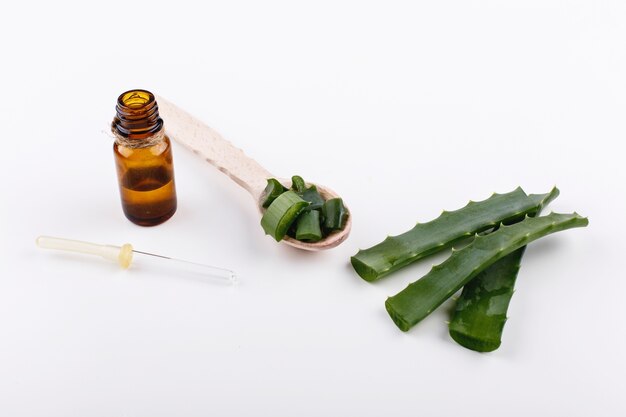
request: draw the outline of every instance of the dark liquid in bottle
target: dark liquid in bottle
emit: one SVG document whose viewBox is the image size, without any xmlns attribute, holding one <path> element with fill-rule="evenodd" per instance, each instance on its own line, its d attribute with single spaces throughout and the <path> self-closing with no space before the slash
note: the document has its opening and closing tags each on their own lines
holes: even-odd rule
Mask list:
<svg viewBox="0 0 626 417">
<path fill-rule="evenodd" d="M 120 190 L 124 214 L 131 221 L 142 226 L 153 226 L 162 223 L 168 219 L 175 213 L 177 205 L 171 152 L 168 139 L 165 145 L 169 148 L 162 152 L 155 152 L 154 147 L 143 149 L 120 149 L 116 147 L 116 152 L 125 152 L 125 158 L 116 158 L 118 172 L 120 180 Z"/>
</svg>

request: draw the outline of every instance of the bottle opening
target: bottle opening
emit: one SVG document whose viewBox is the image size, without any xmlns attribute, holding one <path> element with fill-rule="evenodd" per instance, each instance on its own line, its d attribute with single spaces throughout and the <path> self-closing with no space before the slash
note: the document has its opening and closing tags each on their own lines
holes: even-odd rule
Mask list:
<svg viewBox="0 0 626 417">
<path fill-rule="evenodd" d="M 134 110 L 139 109 L 146 106 L 155 100 L 154 95 L 148 91 L 142 90 L 131 90 L 124 93 L 119 97 L 118 101 L 120 105 L 127 107 Z"/>
<path fill-rule="evenodd" d="M 139 89 L 135 89 L 124 92 L 118 97 L 115 116 L 112 125 L 113 133 L 119 136 L 133 140 L 140 140 L 145 139 L 162 130 L 163 122 L 159 116 L 158 107 L 155 97 L 152 93 L 146 90 Z"/>
</svg>

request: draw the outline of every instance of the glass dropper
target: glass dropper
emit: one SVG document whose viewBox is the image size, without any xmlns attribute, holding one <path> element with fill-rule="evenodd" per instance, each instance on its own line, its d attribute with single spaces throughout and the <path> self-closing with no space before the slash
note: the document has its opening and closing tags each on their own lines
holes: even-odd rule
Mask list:
<svg viewBox="0 0 626 417">
<path fill-rule="evenodd" d="M 222 280 L 232 284 L 237 282 L 235 273 L 231 270 L 188 261 L 142 251 L 135 250 L 131 244 L 125 244 L 121 246 L 105 245 L 67 239 L 45 236 L 41 236 L 36 239 L 37 246 L 41 248 L 61 250 L 80 253 L 95 255 L 117 262 L 121 267 L 125 269 L 129 267 L 135 258 L 140 258 L 140 265 L 147 264 L 154 264 L 158 265 L 162 264 L 170 268 L 174 267 L 178 271 Z"/>
</svg>

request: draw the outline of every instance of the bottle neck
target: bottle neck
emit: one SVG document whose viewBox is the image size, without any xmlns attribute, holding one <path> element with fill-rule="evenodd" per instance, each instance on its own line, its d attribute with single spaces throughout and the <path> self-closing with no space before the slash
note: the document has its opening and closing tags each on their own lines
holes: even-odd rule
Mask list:
<svg viewBox="0 0 626 417">
<path fill-rule="evenodd" d="M 116 114 L 111 125 L 111 129 L 116 138 L 117 142 L 123 145 L 133 147 L 144 147 L 151 146 L 159 142 L 164 139 L 163 121 L 160 117 L 157 103 L 153 94 L 145 90 L 130 90 L 120 95 L 117 101 L 116 110 Z"/>
</svg>

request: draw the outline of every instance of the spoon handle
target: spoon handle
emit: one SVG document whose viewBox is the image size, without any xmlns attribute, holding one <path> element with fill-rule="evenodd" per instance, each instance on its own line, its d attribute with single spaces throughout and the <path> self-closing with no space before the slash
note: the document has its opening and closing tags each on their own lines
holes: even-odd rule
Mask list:
<svg viewBox="0 0 626 417">
<path fill-rule="evenodd" d="M 202 157 L 208 162 L 227 175 L 234 181 L 245 189 L 258 201 L 266 185 L 266 181 L 272 174 L 251 158 L 244 154 L 244 152 L 225 139 L 216 131 L 188 113 L 162 97 L 156 96 L 159 112 L 164 121 L 166 133 L 170 138 L 183 145 Z"/>
</svg>

